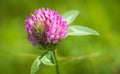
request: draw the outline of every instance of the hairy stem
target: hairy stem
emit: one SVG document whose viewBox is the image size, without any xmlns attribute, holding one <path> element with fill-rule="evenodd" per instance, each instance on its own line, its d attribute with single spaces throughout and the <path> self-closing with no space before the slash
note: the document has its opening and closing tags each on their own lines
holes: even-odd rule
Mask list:
<svg viewBox="0 0 120 74">
<path fill-rule="evenodd" d="M 56 65 L 55 66 L 56 70 L 56 74 L 60 74 L 58 66 L 58 64 L 56 56 L 55 49 L 53 52 L 55 59 Z"/>
</svg>

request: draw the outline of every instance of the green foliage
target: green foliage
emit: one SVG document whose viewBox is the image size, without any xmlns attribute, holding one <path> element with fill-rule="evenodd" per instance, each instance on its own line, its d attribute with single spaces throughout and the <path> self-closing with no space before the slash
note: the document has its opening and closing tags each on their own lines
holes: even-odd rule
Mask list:
<svg viewBox="0 0 120 74">
<path fill-rule="evenodd" d="M 75 36 L 88 35 L 98 35 L 100 34 L 96 31 L 92 29 L 86 27 L 80 26 L 69 26 L 67 34 L 70 35 Z M 80 12 L 76 10 L 73 10 L 69 11 L 64 14 L 63 13 L 63 18 L 67 23 L 69 25 L 73 22 L 78 15 L 79 13 Z"/>
<path fill-rule="evenodd" d="M 79 13 L 80 12 L 76 10 L 72 10 L 70 11 L 69 11 L 63 14 L 63 18 L 67 23 L 67 25 L 70 25 L 75 19 Z"/>
<path fill-rule="evenodd" d="M 52 51 L 49 51 L 42 55 L 44 57 L 41 57 L 41 60 L 43 64 L 48 65 L 54 66 L 55 64 L 55 59 Z"/>
<path fill-rule="evenodd" d="M 42 54 L 42 55 L 37 57 L 34 61 L 31 67 L 31 74 L 35 74 L 40 67 L 41 63 L 41 62 L 46 65 L 55 66 L 56 64 L 54 56 L 52 51 L 48 51 Z"/>
<path fill-rule="evenodd" d="M 99 35 L 99 33 L 92 29 L 86 27 L 80 26 L 70 26 L 68 30 L 68 35 L 76 36 L 87 35 Z"/>
<path fill-rule="evenodd" d="M 35 74 L 39 68 L 41 63 L 41 60 L 39 59 L 40 57 L 39 55 L 34 61 L 31 67 L 31 74 Z"/>
</svg>

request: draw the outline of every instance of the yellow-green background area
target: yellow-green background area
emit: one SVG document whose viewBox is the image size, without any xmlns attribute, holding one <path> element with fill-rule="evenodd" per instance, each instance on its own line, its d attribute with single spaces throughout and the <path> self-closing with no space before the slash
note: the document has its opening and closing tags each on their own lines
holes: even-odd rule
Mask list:
<svg viewBox="0 0 120 74">
<path fill-rule="evenodd" d="M 80 11 L 80 14 L 72 24 L 73 25 L 80 25 L 89 27 L 99 32 L 100 33 L 100 37 L 96 36 L 75 36 L 77 37 L 70 36 L 63 40 L 60 44 L 57 51 L 58 56 L 58 60 L 60 72 L 62 74 L 120 74 L 120 0 L 1 0 L 0 3 L 0 74 L 29 74 L 31 65 L 35 58 L 43 52 L 45 51 L 41 50 L 40 50 L 30 44 L 27 39 L 27 34 L 24 27 L 25 20 L 29 15 L 31 13 L 36 9 L 43 7 L 57 10 L 60 14 L 62 14 L 67 11 L 76 9 Z M 54 66 L 50 67 L 52 66 L 41 65 L 40 69 L 39 70 L 36 74 L 55 74 L 55 70 Z M 72 59 L 70 58 L 68 57 L 72 57 Z"/>
</svg>

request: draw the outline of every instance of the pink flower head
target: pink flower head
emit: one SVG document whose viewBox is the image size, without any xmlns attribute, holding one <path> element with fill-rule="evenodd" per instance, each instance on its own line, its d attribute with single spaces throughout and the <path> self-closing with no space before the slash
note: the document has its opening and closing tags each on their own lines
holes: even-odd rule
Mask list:
<svg viewBox="0 0 120 74">
<path fill-rule="evenodd" d="M 34 14 L 30 14 L 30 16 L 26 19 L 25 26 L 26 31 L 28 34 L 28 39 L 34 46 L 38 46 L 40 45 L 44 48 L 45 48 L 49 45 L 55 45 L 60 42 L 60 40 L 65 38 L 67 35 L 68 25 L 67 27 L 66 21 L 63 20 L 62 16 L 59 15 L 58 12 L 50 9 L 45 10 L 44 8 L 40 9 L 36 10 L 35 9 Z"/>
</svg>

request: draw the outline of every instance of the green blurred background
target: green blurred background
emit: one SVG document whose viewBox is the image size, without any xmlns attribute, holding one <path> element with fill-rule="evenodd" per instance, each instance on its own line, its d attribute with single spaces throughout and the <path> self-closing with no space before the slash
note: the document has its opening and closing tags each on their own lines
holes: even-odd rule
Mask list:
<svg viewBox="0 0 120 74">
<path fill-rule="evenodd" d="M 58 48 L 57 52 L 58 56 L 60 73 L 63 74 L 120 74 L 120 22 L 120 0 L 30 0 L 1 0 L 0 3 L 0 74 L 29 74 L 31 65 L 34 59 L 44 51 L 38 49 L 30 44 L 27 39 L 27 35 L 25 31 L 24 26 L 25 20 L 28 15 L 36 9 L 43 7 L 47 8 L 51 8 L 56 10 L 61 14 L 62 14 L 67 11 L 75 9 L 80 11 L 80 14 L 72 24 L 75 25 L 81 25 L 86 26 L 92 28 L 100 33 L 100 37 L 94 36 L 69 37 L 68 37 L 60 43 L 60 45 Z M 35 74 L 55 74 L 55 72 L 54 67 L 42 65 L 38 72 Z M 69 59 L 69 57 L 76 57 L 73 59 Z"/>
</svg>

